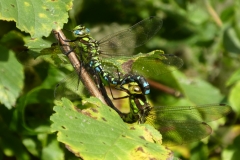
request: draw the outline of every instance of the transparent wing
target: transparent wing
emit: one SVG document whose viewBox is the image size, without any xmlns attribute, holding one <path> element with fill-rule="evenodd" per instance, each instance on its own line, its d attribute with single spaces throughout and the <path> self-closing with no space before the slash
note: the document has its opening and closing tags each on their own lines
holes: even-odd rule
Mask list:
<svg viewBox="0 0 240 160">
<path fill-rule="evenodd" d="M 74 72 L 70 74 L 64 79 L 56 85 L 54 92 L 54 97 L 57 99 L 61 99 L 59 98 L 65 97 L 71 100 L 74 100 L 81 99 L 89 95 L 88 91 L 85 88 L 82 82 L 80 81 L 79 76 L 75 71 Z"/>
<path fill-rule="evenodd" d="M 123 74 L 121 73 L 119 69 L 115 64 L 107 62 L 102 62 L 103 71 L 106 73 L 107 73 L 113 78 L 119 79 L 122 78 Z"/>
<path fill-rule="evenodd" d="M 191 142 L 199 140 L 206 137 L 206 136 L 210 135 L 211 131 L 211 127 L 204 122 L 208 122 L 216 120 L 226 115 L 231 111 L 231 107 L 227 105 L 223 104 L 207 104 L 209 105 L 187 106 L 173 106 L 155 107 L 151 110 L 149 115 L 148 115 L 146 123 L 153 125 L 157 130 L 159 130 L 163 137 L 163 142 L 167 145 L 182 144 Z"/>
<path fill-rule="evenodd" d="M 27 67 L 31 67 L 35 65 L 35 63 L 41 63 L 46 61 L 49 62 L 58 68 L 65 69 L 71 67 L 72 67 L 66 55 L 62 51 L 60 46 L 56 43 L 54 43 L 50 47 L 42 49 L 43 48 L 32 48 L 27 51 L 22 52 L 17 54 L 18 59 L 20 63 Z M 63 80 L 59 83 L 57 85 L 54 92 L 55 98 L 60 99 L 58 98 L 66 97 L 72 100 L 80 99 L 88 95 L 88 92 L 87 92 L 79 78 L 78 74 L 74 71 L 73 73 L 69 75 Z M 73 42 L 71 43 L 70 44 L 70 48 L 76 48 L 76 44 Z M 47 68 L 49 63 L 47 63 L 40 66 L 42 69 L 42 67 Z"/>
<path fill-rule="evenodd" d="M 131 48 L 135 48 L 144 44 L 145 43 L 159 31 L 162 26 L 162 20 L 158 17 L 150 17 L 148 18 L 143 20 L 134 25 L 128 29 L 121 31 L 111 35 L 105 37 L 99 41 L 100 47 L 103 55 L 114 56 L 126 55 L 130 55 L 133 53 L 128 50 Z"/>
<path fill-rule="evenodd" d="M 153 54 L 155 55 L 141 57 L 135 60 L 130 60 L 122 64 L 122 67 L 125 73 L 131 73 L 148 77 L 149 78 L 154 77 L 152 78 L 157 77 L 161 75 L 175 70 L 181 67 L 182 67 L 183 63 L 182 59 L 174 55 L 170 54 Z"/>
<path fill-rule="evenodd" d="M 16 54 L 17 57 L 19 62 L 26 66 L 26 67 L 31 66 L 35 63 L 40 63 L 38 62 L 44 61 L 48 62 L 58 68 L 69 66 L 69 61 L 59 48 L 58 44 L 53 43 L 51 47 L 42 49 L 43 48 L 32 48 Z"/>
<path fill-rule="evenodd" d="M 70 63 L 66 55 L 64 55 L 60 48 L 58 44 L 53 44 L 50 48 L 46 48 L 40 51 L 40 57 L 53 64 L 57 67 L 64 67 L 65 65 L 69 65 Z"/>
</svg>

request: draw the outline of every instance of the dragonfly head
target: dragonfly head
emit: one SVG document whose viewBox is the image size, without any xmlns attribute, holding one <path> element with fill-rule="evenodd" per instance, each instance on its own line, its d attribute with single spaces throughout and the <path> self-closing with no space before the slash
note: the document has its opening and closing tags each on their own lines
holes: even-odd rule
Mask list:
<svg viewBox="0 0 240 160">
<path fill-rule="evenodd" d="M 77 37 L 82 37 L 89 36 L 90 32 L 91 31 L 87 28 L 84 27 L 86 26 L 79 25 L 75 27 L 72 31 L 74 36 Z"/>
<path fill-rule="evenodd" d="M 130 82 L 132 83 L 129 83 L 128 87 L 128 91 L 130 95 L 133 95 L 142 94 L 142 91 L 140 86 L 135 82 Z"/>
<path fill-rule="evenodd" d="M 142 93 L 139 94 L 144 94 L 146 95 L 150 93 L 150 86 L 148 82 L 143 76 L 138 75 L 134 75 L 130 77 L 131 81 L 133 81 L 132 83 L 136 82 L 138 85 L 137 87 L 136 85 L 132 88 L 136 90 L 139 88 L 140 88 L 139 91 L 140 89 Z"/>
</svg>

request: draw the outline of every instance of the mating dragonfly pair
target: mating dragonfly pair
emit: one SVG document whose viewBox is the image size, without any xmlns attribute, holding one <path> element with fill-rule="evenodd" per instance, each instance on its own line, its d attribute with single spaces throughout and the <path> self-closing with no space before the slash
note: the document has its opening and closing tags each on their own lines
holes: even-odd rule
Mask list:
<svg viewBox="0 0 240 160">
<path fill-rule="evenodd" d="M 115 88 L 125 92 L 129 95 L 123 98 L 129 98 L 130 112 L 121 117 L 125 122 L 132 123 L 136 122 L 143 123 L 147 123 L 155 127 L 163 135 L 163 141 L 167 144 L 179 144 L 186 143 L 202 139 L 211 133 L 211 127 L 204 122 L 212 121 L 218 119 L 225 115 L 231 111 L 231 107 L 227 105 L 221 104 L 190 106 L 179 106 L 175 107 L 169 106 L 156 106 L 152 107 L 147 100 L 146 95 L 150 93 L 150 87 L 145 77 L 150 74 L 158 76 L 163 73 L 169 72 L 177 68 L 180 68 L 183 64 L 182 60 L 176 56 L 165 54 L 153 54 L 151 55 L 145 54 L 133 56 L 131 52 L 126 52 L 126 50 L 140 46 L 145 43 L 158 32 L 162 25 L 162 21 L 157 17 L 150 17 L 138 23 L 127 29 L 105 37 L 102 40 L 98 41 L 91 37 L 88 29 L 80 25 L 74 28 L 72 32 L 76 39 L 72 40 L 63 40 L 71 43 L 71 48 L 77 52 L 81 62 L 88 70 L 92 74 L 100 77 Z M 57 97 L 68 96 L 65 94 L 69 88 L 65 84 L 75 89 L 83 85 L 79 79 L 79 75 L 75 73 L 72 76 L 67 78 L 58 84 L 55 90 L 55 94 Z M 120 56 L 120 60 L 127 56 L 125 63 L 118 65 L 104 61 L 103 57 L 115 58 Z M 141 68 L 140 66 L 135 64 L 141 64 Z M 78 82 L 74 84 L 70 82 Z M 70 51 L 64 54 L 70 53 Z"/>
</svg>

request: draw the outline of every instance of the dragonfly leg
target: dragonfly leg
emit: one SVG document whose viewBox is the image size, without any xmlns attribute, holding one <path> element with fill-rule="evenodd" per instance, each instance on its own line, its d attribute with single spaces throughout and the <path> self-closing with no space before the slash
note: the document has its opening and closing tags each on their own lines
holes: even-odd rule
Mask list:
<svg viewBox="0 0 240 160">
<path fill-rule="evenodd" d="M 112 92 L 112 88 L 109 82 L 107 82 L 110 90 L 111 95 L 114 101 L 115 100 L 127 98 L 130 96 L 128 95 L 120 97 L 114 97 L 113 93 Z M 123 87 L 123 90 L 122 88 L 118 88 L 117 86 L 113 87 L 118 90 L 121 90 L 122 92 L 122 90 L 126 92 L 128 90 L 126 89 Z"/>
<path fill-rule="evenodd" d="M 64 44 L 60 44 L 58 40 L 58 45 L 61 46 L 69 46 L 71 49 L 67 52 L 62 52 L 66 55 L 67 55 L 76 49 L 76 46 L 71 47 L 70 45 Z M 62 37 L 59 33 L 60 32 L 54 32 L 54 34 L 57 34 L 59 40 L 61 37 L 61 40 L 63 40 L 65 42 L 74 42 L 78 40 L 76 39 L 72 40 L 64 39 Z M 62 48 L 61 49 L 62 51 Z"/>
<path fill-rule="evenodd" d="M 107 94 L 106 90 L 101 80 L 99 75 L 94 71 L 92 72 L 94 72 L 93 76 L 94 74 L 94 79 L 99 89 L 99 90 L 102 94 L 104 98 L 108 105 L 118 113 L 121 117 L 125 117 L 126 115 L 116 108 L 112 102 L 109 98 Z M 111 93 L 112 95 L 112 92 Z"/>
<path fill-rule="evenodd" d="M 76 46 L 75 46 L 71 48 L 68 52 L 67 52 L 63 54 L 67 55 L 76 49 Z"/>
<path fill-rule="evenodd" d="M 114 97 L 112 91 L 109 81 L 110 80 L 107 81 L 109 86 L 111 95 L 114 100 L 122 99 L 127 98 L 130 96 L 128 95 L 120 97 Z M 124 88 L 123 85 L 119 85 L 121 86 L 119 88 L 118 85 L 116 85 L 114 88 L 118 90 L 123 91 L 128 93 L 128 89 Z M 120 76 L 120 72 L 119 71 L 117 67 L 118 79 L 116 80 L 117 79 L 111 80 L 113 84 L 113 80 L 116 84 L 119 84 L 119 83 L 121 80 Z"/>
<path fill-rule="evenodd" d="M 78 38 L 72 39 L 74 40 L 67 39 L 63 39 L 59 33 L 58 32 L 54 34 L 58 34 L 58 38 L 60 39 L 61 37 L 62 41 L 67 42 L 74 42 L 78 40 Z"/>
</svg>

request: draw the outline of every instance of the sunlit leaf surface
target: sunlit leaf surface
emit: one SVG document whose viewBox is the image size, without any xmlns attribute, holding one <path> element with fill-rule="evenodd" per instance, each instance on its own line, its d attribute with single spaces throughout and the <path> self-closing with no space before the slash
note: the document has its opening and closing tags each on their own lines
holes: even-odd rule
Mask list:
<svg viewBox="0 0 240 160">
<path fill-rule="evenodd" d="M 1 50 L 0 59 L 0 70 L 1 74 L 0 79 L 0 99 L 1 103 L 8 107 L 9 109 L 15 105 L 16 100 L 18 97 L 23 87 L 23 79 L 24 77 L 23 72 L 23 68 L 19 62 L 17 60 L 13 52 L 9 50 L 4 47 L 0 46 L 0 52 Z"/>
<path fill-rule="evenodd" d="M 67 148 L 77 156 L 86 159 L 131 159 L 135 158 L 140 159 L 150 158 L 157 159 L 166 159 L 172 157 L 171 152 L 161 145 L 161 137 L 159 133 L 150 126 L 146 125 L 126 125 L 117 114 L 107 106 L 103 105 L 100 101 L 95 98 L 92 98 L 85 100 L 89 103 L 98 106 L 83 110 L 76 109 L 70 101 L 66 99 L 62 99 L 63 105 L 54 107 L 56 113 L 50 118 L 53 122 L 52 131 L 58 131 L 58 140 L 66 145 Z"/>
</svg>

